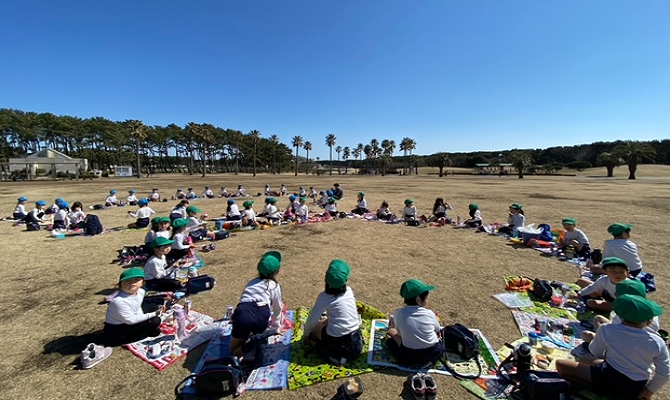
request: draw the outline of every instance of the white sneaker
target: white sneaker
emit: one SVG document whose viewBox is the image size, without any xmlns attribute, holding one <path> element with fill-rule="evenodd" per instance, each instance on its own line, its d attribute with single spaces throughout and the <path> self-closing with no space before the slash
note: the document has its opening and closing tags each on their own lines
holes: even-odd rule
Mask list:
<svg viewBox="0 0 670 400">
<path fill-rule="evenodd" d="M 81 353 L 81 364 L 83 369 L 89 369 L 93 367 L 110 356 L 112 352 L 112 348 L 108 347 L 101 346 L 90 343 Z"/>
</svg>

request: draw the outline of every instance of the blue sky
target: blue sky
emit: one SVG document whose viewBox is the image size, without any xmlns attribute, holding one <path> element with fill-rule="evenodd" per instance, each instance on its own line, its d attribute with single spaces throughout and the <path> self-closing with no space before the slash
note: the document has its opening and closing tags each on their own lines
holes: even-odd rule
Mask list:
<svg viewBox="0 0 670 400">
<path fill-rule="evenodd" d="M 670 1 L 447 1 L 349 0 L 327 1 L 155 1 L 63 1 L 4 1 L 0 6 L 0 35 L 3 39 L 0 73 L 0 107 L 83 117 L 103 116 L 113 120 L 139 119 L 150 125 L 209 123 L 246 132 L 257 128 L 265 138 L 275 133 L 286 144 L 297 134 L 314 144 L 313 156 L 327 157 L 326 134 L 336 134 L 338 146 L 352 146 L 372 140 L 412 138 L 417 142 L 416 154 L 521 148 L 539 148 L 623 139 L 651 140 L 670 137 Z"/>
</svg>

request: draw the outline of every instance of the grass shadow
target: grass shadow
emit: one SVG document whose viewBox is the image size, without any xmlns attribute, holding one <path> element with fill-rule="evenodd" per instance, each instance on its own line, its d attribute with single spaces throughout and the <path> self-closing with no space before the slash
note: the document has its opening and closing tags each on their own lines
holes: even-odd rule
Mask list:
<svg viewBox="0 0 670 400">
<path fill-rule="evenodd" d="M 97 331 L 81 335 L 69 335 L 61 337 L 51 341 L 44 345 L 44 349 L 42 354 L 48 354 L 57 353 L 65 356 L 70 355 L 79 355 L 84 348 L 90 343 L 101 343 L 102 335 L 102 330 Z"/>
</svg>

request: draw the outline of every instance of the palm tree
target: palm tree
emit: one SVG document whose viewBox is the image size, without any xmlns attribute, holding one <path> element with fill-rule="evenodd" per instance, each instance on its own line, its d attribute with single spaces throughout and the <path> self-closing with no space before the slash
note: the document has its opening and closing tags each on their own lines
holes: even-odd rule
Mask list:
<svg viewBox="0 0 670 400">
<path fill-rule="evenodd" d="M 406 137 L 401 140 L 400 144 L 400 148 L 403 152 L 403 174 L 408 174 L 407 167 L 408 169 L 407 160 L 408 153 L 410 156 L 412 152 L 416 147 L 416 143 L 412 138 Z M 410 170 L 411 172 L 411 167 Z"/>
<path fill-rule="evenodd" d="M 271 135 L 270 138 L 270 142 L 272 143 L 273 147 L 273 173 L 277 173 L 276 156 L 276 150 L 279 143 L 279 139 L 277 135 Z"/>
<path fill-rule="evenodd" d="M 335 146 L 336 142 L 336 136 L 333 134 L 328 134 L 325 141 L 326 145 L 330 148 L 330 175 L 332 175 L 333 169 L 333 165 L 332 154 L 333 146 Z"/>
<path fill-rule="evenodd" d="M 533 164 L 533 160 L 529 152 L 525 151 L 516 150 L 509 153 L 508 159 L 512 164 L 518 172 L 518 178 L 521 179 L 524 177 L 523 174 L 524 169 L 528 168 Z"/>
<path fill-rule="evenodd" d="M 338 156 L 338 175 L 340 175 L 340 154 L 342 151 L 343 150 L 341 146 L 337 146 L 335 150 Z"/>
<path fill-rule="evenodd" d="M 358 155 L 357 157 L 359 160 L 360 161 L 362 160 L 362 156 L 364 152 L 364 146 L 362 143 L 358 143 L 358 144 L 355 150 L 356 150 Z"/>
<path fill-rule="evenodd" d="M 141 164 L 140 157 L 141 143 L 146 139 L 147 135 L 147 130 L 145 126 L 142 121 L 136 120 L 126 120 L 125 123 L 129 130 L 130 136 L 134 138 L 135 144 L 136 165 L 137 171 L 137 178 L 141 178 Z"/>
<path fill-rule="evenodd" d="M 361 167 L 360 162 L 362 155 L 362 150 L 357 147 L 352 151 L 352 155 L 354 158 L 359 160 L 358 167 L 359 172 Z"/>
<path fill-rule="evenodd" d="M 253 175 L 255 178 L 256 174 L 256 163 L 257 149 L 257 145 L 260 139 L 260 132 L 257 130 L 253 130 L 249 132 L 249 136 L 250 136 L 252 140 L 254 145 L 253 156 Z"/>
<path fill-rule="evenodd" d="M 624 142 L 615 147 L 612 153 L 622 158 L 627 163 L 629 171 L 629 175 L 628 179 L 636 179 L 635 174 L 639 163 L 645 160 L 653 161 L 656 155 L 656 151 L 650 144 L 637 141 L 624 141 Z"/>
<path fill-rule="evenodd" d="M 345 176 L 348 172 L 348 159 L 350 158 L 351 154 L 351 149 L 347 146 L 345 146 L 343 150 L 343 154 L 342 157 L 345 162 Z"/>
<path fill-rule="evenodd" d="M 309 164 L 309 150 L 310 152 L 313 148 L 311 141 L 306 141 L 304 144 L 303 148 L 307 151 L 306 159 Z M 307 168 L 306 169 L 306 174 L 310 173 L 309 172 L 309 168 Z M 309 165 L 307 166 L 309 167 Z"/>
<path fill-rule="evenodd" d="M 300 136 L 294 136 L 292 139 L 292 143 L 293 147 L 295 147 L 295 176 L 299 175 L 298 174 L 298 155 L 299 149 L 303 144 L 303 138 Z"/>
<path fill-rule="evenodd" d="M 620 156 L 609 152 L 604 152 L 597 156 L 597 164 L 606 168 L 607 172 L 607 177 L 613 177 L 613 172 L 614 168 L 624 163 Z"/>
</svg>

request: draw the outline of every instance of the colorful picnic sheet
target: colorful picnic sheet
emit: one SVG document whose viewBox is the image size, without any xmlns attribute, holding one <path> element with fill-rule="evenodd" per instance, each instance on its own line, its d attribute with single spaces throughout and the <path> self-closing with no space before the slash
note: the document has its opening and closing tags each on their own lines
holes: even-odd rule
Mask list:
<svg viewBox="0 0 670 400">
<path fill-rule="evenodd" d="M 415 372 L 420 370 L 404 367 L 398 364 L 396 359 L 391 355 L 386 344 L 386 335 L 388 328 L 388 319 L 374 319 L 370 329 L 370 335 L 373 339 L 368 348 L 368 364 L 383 367 L 391 367 L 410 372 Z M 500 362 L 500 360 L 488 341 L 479 329 L 473 329 L 472 331 L 478 334 L 480 339 L 480 354 L 479 358 L 482 366 L 482 375 L 495 375 L 496 369 Z M 465 375 L 472 375 L 477 374 L 478 368 L 475 360 L 464 360 L 455 353 L 445 352 L 450 365 L 457 373 Z M 441 365 L 437 365 L 427 371 L 430 373 L 452 375 Z"/>
<path fill-rule="evenodd" d="M 580 345 L 582 342 L 581 337 L 581 333 L 587 329 L 577 320 L 573 318 L 572 319 L 546 316 L 518 310 L 512 310 L 513 317 L 522 335 L 526 335 L 530 332 L 536 332 L 536 321 L 541 320 L 545 320 L 549 329 L 545 335 L 540 335 L 539 340 L 546 340 L 552 342 L 560 347 L 568 350 Z"/>
<path fill-rule="evenodd" d="M 304 339 L 303 327 L 309 314 L 309 307 L 299 307 L 296 311 L 294 319 L 295 323 L 291 352 L 289 371 L 289 389 L 293 390 L 315 384 L 345 377 L 349 377 L 373 371 L 380 367 L 368 365 L 365 352 L 355 359 L 350 361 L 344 366 L 336 366 L 325 363 L 313 350 Z M 370 337 L 370 327 L 374 318 L 386 318 L 385 314 L 371 306 L 357 301 L 357 308 L 362 320 L 361 329 L 365 343 L 364 349 L 368 348 Z"/>
<path fill-rule="evenodd" d="M 176 328 L 171 311 L 166 312 L 163 317 L 163 322 L 160 327 L 161 331 L 161 335 L 153 338 L 148 338 L 132 343 L 123 346 L 129 350 L 138 357 L 161 371 L 186 356 L 188 352 L 212 338 L 218 328 L 214 322 L 213 318 L 192 310 L 187 315 L 188 322 L 186 328 L 187 336 L 181 340 L 176 340 Z"/>
</svg>

